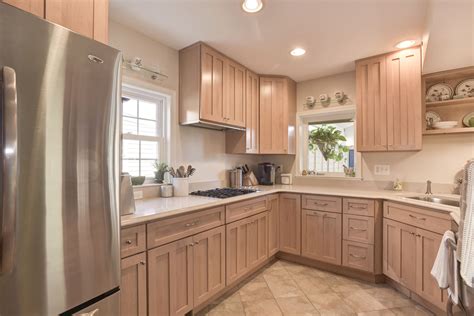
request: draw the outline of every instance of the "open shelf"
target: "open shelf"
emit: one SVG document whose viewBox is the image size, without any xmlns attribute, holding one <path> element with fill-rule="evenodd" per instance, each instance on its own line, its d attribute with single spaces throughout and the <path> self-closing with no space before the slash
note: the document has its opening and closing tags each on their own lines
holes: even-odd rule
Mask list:
<svg viewBox="0 0 474 316">
<path fill-rule="evenodd" d="M 442 101 L 430 102 L 426 102 L 426 108 L 437 107 L 443 106 L 462 105 L 467 104 L 465 105 L 472 104 L 473 108 L 474 106 L 474 97 L 469 97 L 471 98 L 454 99 Z"/>
<path fill-rule="evenodd" d="M 423 132 L 423 135 L 431 135 L 450 134 L 469 133 L 474 133 L 474 127 L 455 127 L 457 128 L 443 129 L 439 129 L 427 130 Z"/>
</svg>

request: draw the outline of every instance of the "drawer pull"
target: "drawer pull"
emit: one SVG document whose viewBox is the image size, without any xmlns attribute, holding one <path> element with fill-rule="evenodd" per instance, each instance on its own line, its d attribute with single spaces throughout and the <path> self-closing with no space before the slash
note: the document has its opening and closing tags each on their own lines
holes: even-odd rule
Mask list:
<svg viewBox="0 0 474 316">
<path fill-rule="evenodd" d="M 124 242 L 128 245 L 131 245 L 132 244 L 132 240 L 127 240 Z"/>
<path fill-rule="evenodd" d="M 419 220 L 425 221 L 427 219 L 425 218 L 420 218 L 415 216 L 411 214 L 409 214 L 410 217 L 414 219 Z"/>
<path fill-rule="evenodd" d="M 191 223 L 187 223 L 186 222 L 185 227 L 190 227 L 194 226 L 199 223 L 199 220 L 195 221 Z"/>
<path fill-rule="evenodd" d="M 352 254 L 348 254 L 352 257 L 358 259 L 366 259 L 366 256 L 361 256 L 355 255 L 351 253 Z"/>
<path fill-rule="evenodd" d="M 367 229 L 354 227 L 351 226 L 350 228 L 351 230 L 362 231 L 367 231 Z"/>
<path fill-rule="evenodd" d="M 320 214 L 316 212 L 312 212 L 307 215 L 314 216 L 320 216 Z"/>
<path fill-rule="evenodd" d="M 367 207 L 368 206 L 364 206 L 366 205 L 360 206 L 350 205 L 350 208 L 355 209 L 366 209 Z"/>
<path fill-rule="evenodd" d="M 328 203 L 321 203 L 314 201 L 313 204 L 319 206 L 328 206 Z"/>
</svg>

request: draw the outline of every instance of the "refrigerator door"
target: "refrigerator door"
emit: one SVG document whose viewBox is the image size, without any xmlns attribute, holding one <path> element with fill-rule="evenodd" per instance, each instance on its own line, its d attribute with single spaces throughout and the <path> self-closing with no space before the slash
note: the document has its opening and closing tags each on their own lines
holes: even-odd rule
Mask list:
<svg viewBox="0 0 474 316">
<path fill-rule="evenodd" d="M 57 315 L 89 301 L 118 287 L 120 278 L 118 192 L 119 187 L 117 119 L 119 115 L 119 78 L 121 55 L 118 51 L 0 2 L 0 98 L 1 157 L 0 256 L 0 315 Z M 17 170 L 11 167 L 17 163 Z"/>
<path fill-rule="evenodd" d="M 79 311 L 72 314 L 72 315 L 77 316 L 120 316 L 120 299 L 119 292 L 117 292 Z"/>
</svg>

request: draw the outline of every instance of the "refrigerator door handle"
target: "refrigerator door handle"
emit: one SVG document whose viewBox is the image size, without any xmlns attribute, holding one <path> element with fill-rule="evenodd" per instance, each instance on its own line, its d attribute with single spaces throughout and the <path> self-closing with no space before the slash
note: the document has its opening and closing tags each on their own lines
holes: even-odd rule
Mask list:
<svg viewBox="0 0 474 316">
<path fill-rule="evenodd" d="M 2 67 L 0 75 L 0 146 L 1 149 L 0 158 L 1 167 L 0 172 L 0 275 L 11 272 L 14 266 L 15 246 L 15 235 L 16 225 L 15 220 L 17 205 L 17 99 L 16 76 L 15 70 L 9 67 Z"/>
</svg>

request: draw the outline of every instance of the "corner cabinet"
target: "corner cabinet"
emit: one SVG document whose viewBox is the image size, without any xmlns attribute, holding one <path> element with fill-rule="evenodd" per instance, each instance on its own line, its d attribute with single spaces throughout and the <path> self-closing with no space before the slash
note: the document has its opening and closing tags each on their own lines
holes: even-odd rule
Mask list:
<svg viewBox="0 0 474 316">
<path fill-rule="evenodd" d="M 357 150 L 362 152 L 377 151 L 402 151 L 421 150 L 422 144 L 422 126 L 421 65 L 420 46 L 387 54 L 364 59 L 356 61 L 356 78 L 357 112 L 356 122 L 357 126 Z"/>
<path fill-rule="evenodd" d="M 200 124 L 204 126 L 218 128 L 231 127 L 245 129 L 245 90 L 246 68 L 208 46 L 200 42 L 179 51 L 180 85 L 180 123 L 184 125 L 191 124 Z"/>
<path fill-rule="evenodd" d="M 298 194 L 287 194 L 280 194 L 279 205 L 279 239 L 280 251 L 292 254 L 301 255 L 301 196 Z"/>
<path fill-rule="evenodd" d="M 286 77 L 260 76 L 260 154 L 296 154 L 296 87 L 296 83 L 292 80 Z"/>
<path fill-rule="evenodd" d="M 58 24 L 82 35 L 107 44 L 108 36 L 108 0 L 3 0 L 3 2 L 10 4 L 18 8 L 36 15 L 49 21 Z"/>
</svg>

